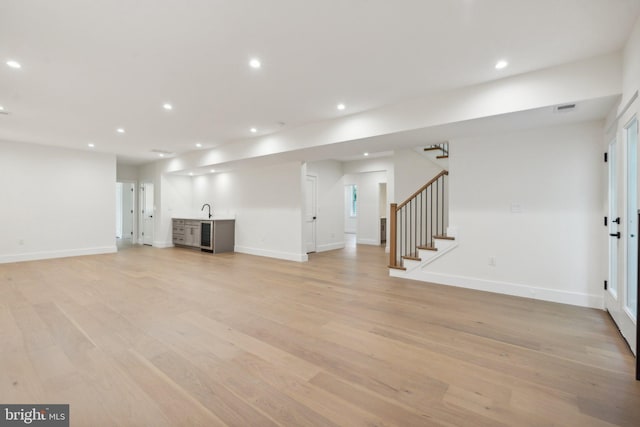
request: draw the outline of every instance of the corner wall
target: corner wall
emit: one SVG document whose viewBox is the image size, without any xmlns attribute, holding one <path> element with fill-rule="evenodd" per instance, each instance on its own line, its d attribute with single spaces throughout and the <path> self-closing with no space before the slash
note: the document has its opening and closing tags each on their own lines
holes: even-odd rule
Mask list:
<svg viewBox="0 0 640 427">
<path fill-rule="evenodd" d="M 242 169 L 227 173 L 218 173 L 193 178 L 193 198 L 192 207 L 193 215 L 199 216 L 199 210 L 203 203 L 210 203 L 215 215 L 235 215 L 235 252 L 306 262 L 307 256 L 302 245 L 302 166 L 298 161 L 274 166 L 250 169 Z"/>
<path fill-rule="evenodd" d="M 606 229 L 602 226 L 603 170 L 601 143 L 603 130 L 601 121 L 532 130 L 486 137 L 458 139 L 450 142 L 450 224 L 456 228 L 458 247 L 420 272 L 422 280 L 489 291 L 599 308 L 603 307 L 602 284 L 606 277 Z M 490 265 L 489 258 L 495 258 L 495 266 Z"/>
<path fill-rule="evenodd" d="M 22 143 L 0 142 L 0 198 L 2 205 L 0 212 L 0 263 L 84 255 L 115 252 L 115 225 L 116 159 L 113 155 Z"/>
</svg>

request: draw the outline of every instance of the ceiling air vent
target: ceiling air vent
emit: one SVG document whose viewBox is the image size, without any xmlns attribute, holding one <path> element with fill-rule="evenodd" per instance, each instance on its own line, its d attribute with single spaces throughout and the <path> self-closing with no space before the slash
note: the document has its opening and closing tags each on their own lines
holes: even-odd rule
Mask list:
<svg viewBox="0 0 640 427">
<path fill-rule="evenodd" d="M 553 108 L 557 112 L 567 112 L 574 111 L 576 108 L 576 104 L 574 103 L 570 104 L 559 105 Z"/>
</svg>

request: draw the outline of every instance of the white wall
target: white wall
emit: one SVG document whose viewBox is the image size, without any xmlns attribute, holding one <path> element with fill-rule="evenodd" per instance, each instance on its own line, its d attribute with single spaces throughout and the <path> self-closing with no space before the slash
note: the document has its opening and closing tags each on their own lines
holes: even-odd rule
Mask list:
<svg viewBox="0 0 640 427">
<path fill-rule="evenodd" d="M 169 175 L 165 174 L 160 177 L 161 186 L 160 190 L 161 194 L 161 201 L 159 209 L 156 200 L 156 210 L 158 221 L 160 224 L 160 235 L 154 235 L 153 246 L 160 247 L 169 247 L 173 245 L 172 240 L 172 218 L 187 217 L 201 217 L 192 213 L 193 197 L 193 178 L 189 176 L 175 175 Z"/>
<path fill-rule="evenodd" d="M 416 191 L 442 171 L 441 167 L 424 156 L 412 149 L 402 149 L 394 151 L 393 160 L 395 168 L 399 173 L 395 175 L 395 203 L 401 203 L 404 201 Z"/>
<path fill-rule="evenodd" d="M 602 284 L 606 276 L 606 231 L 602 224 L 604 188 L 601 178 L 604 166 L 601 147 L 602 122 L 589 123 L 451 141 L 450 174 L 450 222 L 457 230 L 458 247 L 425 268 L 422 279 L 435 282 L 586 306 L 602 307 Z M 489 266 L 489 257 L 495 257 L 496 266 Z"/>
<path fill-rule="evenodd" d="M 307 174 L 313 175 L 317 177 L 317 210 L 316 233 L 316 248 L 317 252 L 321 252 L 329 250 L 344 248 L 344 219 L 343 215 L 344 207 L 343 194 L 344 190 L 343 177 L 343 168 L 342 163 L 334 160 L 326 160 L 328 161 L 311 162 L 307 163 Z"/>
<path fill-rule="evenodd" d="M 124 182 L 122 181 L 132 182 L 136 182 L 138 179 L 138 167 L 131 165 L 117 164 L 116 173 L 118 182 Z"/>
<path fill-rule="evenodd" d="M 625 46 L 623 53 L 623 63 L 622 78 L 623 94 L 621 106 L 622 108 L 628 101 L 634 92 L 640 89 L 640 17 L 636 22 L 636 23 L 628 41 Z"/>
<path fill-rule="evenodd" d="M 9 262 L 115 252 L 115 200 L 116 160 L 114 155 L 58 148 L 22 143 L 0 142 L 0 198 L 2 205 L 0 212 L 0 262 Z"/>
<path fill-rule="evenodd" d="M 235 215 L 236 222 L 235 235 L 235 251 L 245 253 L 304 262 L 308 259 L 303 246 L 302 235 L 302 164 L 295 162 L 259 168 L 237 170 L 232 172 L 200 176 L 193 179 L 193 196 L 192 212 L 197 215 L 203 203 L 210 203 L 215 215 Z"/>
</svg>

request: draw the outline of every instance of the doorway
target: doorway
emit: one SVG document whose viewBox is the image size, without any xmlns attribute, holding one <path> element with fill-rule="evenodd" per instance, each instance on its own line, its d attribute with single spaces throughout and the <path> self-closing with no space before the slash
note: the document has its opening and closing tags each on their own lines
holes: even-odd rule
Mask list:
<svg viewBox="0 0 640 427">
<path fill-rule="evenodd" d="M 608 222 L 609 256 L 609 277 L 606 291 L 604 296 L 606 308 L 625 339 L 634 353 L 636 352 L 637 294 L 638 280 L 638 245 L 637 158 L 637 140 L 638 124 L 636 118 L 632 118 L 622 130 L 623 143 L 617 144 L 614 140 L 609 146 L 608 174 L 609 186 L 609 211 Z M 624 189 L 620 190 L 620 184 L 624 185 Z M 622 157 L 618 154 L 624 149 Z"/>
<path fill-rule="evenodd" d="M 152 183 L 146 182 L 141 184 L 141 207 L 142 229 L 142 244 L 151 246 L 153 242 L 154 230 L 154 213 L 155 209 L 154 202 L 154 184 Z"/>
<path fill-rule="evenodd" d="M 357 241 L 357 227 L 358 205 L 358 186 L 355 184 L 350 184 L 345 186 L 344 199 L 344 204 L 345 210 L 344 214 L 345 234 L 356 236 Z"/>
<path fill-rule="evenodd" d="M 378 203 L 379 201 L 379 208 L 380 228 L 379 226 L 380 234 L 379 238 L 380 244 L 386 244 L 387 242 L 387 182 L 382 182 L 378 184 L 379 188 Z"/>
<path fill-rule="evenodd" d="M 305 247 L 306 253 L 311 253 L 316 252 L 317 236 L 316 238 L 317 210 L 317 177 L 313 175 L 307 175 L 305 181 L 305 195 L 304 193 L 305 201 L 304 219 L 305 229 Z"/>
<path fill-rule="evenodd" d="M 135 223 L 134 219 L 135 213 L 135 183 L 131 182 L 116 182 L 116 231 L 117 246 L 120 247 L 131 245 L 135 242 Z"/>
</svg>

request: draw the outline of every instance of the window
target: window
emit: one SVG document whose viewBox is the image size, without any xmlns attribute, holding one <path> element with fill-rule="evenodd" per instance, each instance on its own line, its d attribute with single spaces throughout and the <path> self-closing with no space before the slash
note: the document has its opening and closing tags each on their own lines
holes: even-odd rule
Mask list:
<svg viewBox="0 0 640 427">
<path fill-rule="evenodd" d="M 349 188 L 350 198 L 349 197 L 350 202 L 349 207 L 350 205 L 350 216 L 352 217 L 356 217 L 357 215 L 357 186 L 352 184 Z"/>
</svg>

